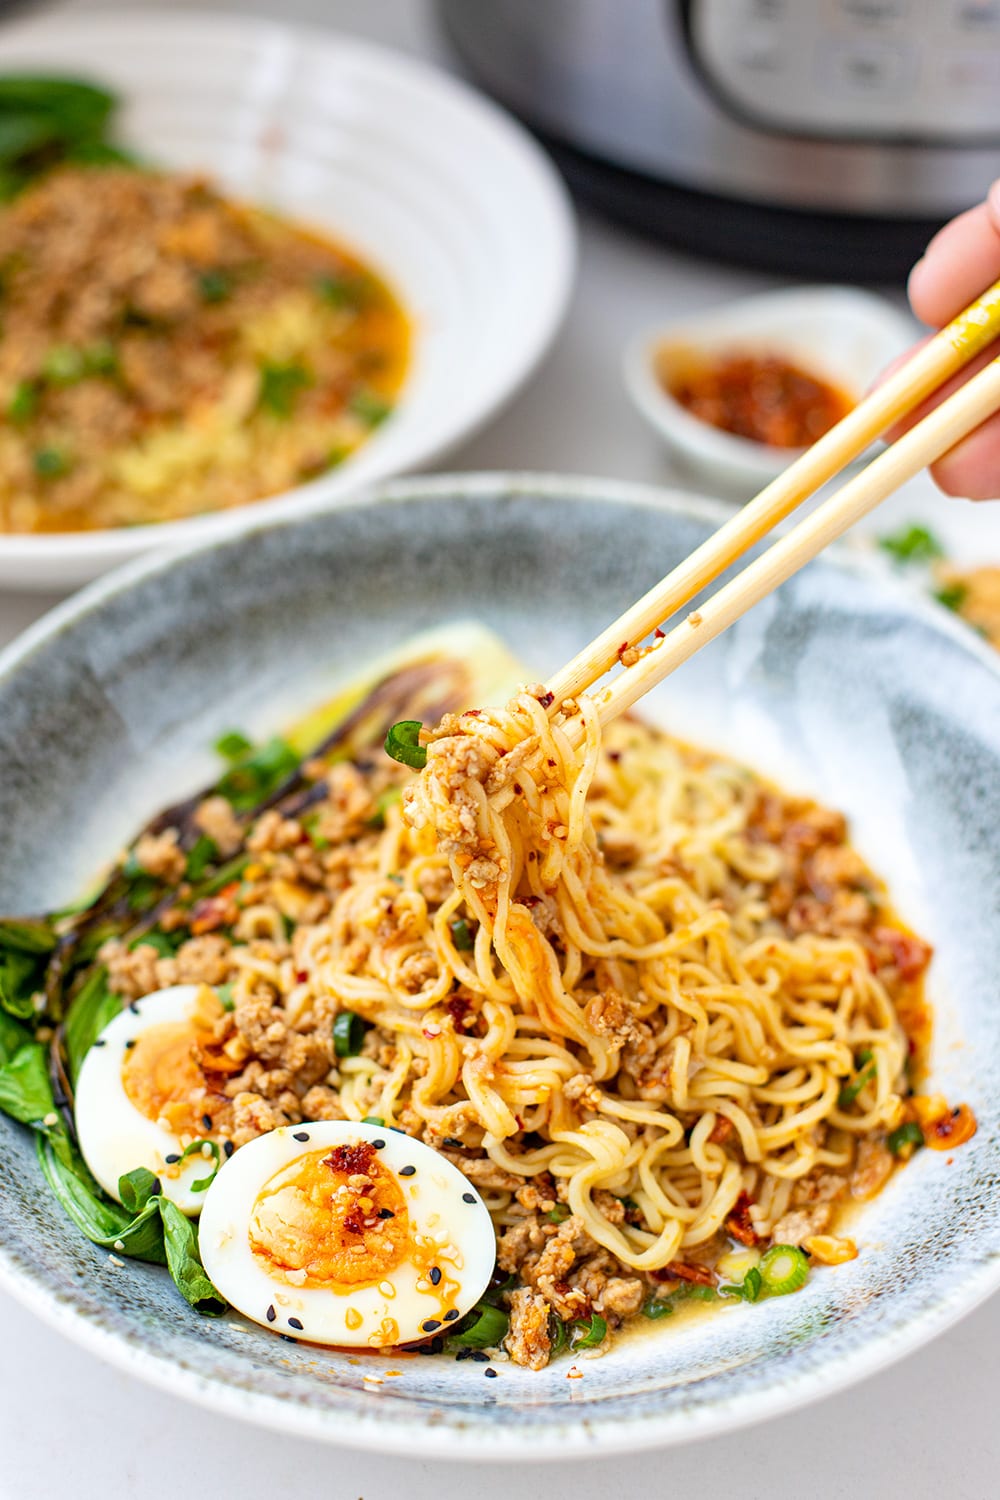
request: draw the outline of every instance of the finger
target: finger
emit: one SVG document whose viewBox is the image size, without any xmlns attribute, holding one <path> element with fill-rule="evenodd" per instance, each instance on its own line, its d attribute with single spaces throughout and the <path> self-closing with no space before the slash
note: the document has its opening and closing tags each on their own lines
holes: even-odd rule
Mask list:
<svg viewBox="0 0 1000 1500">
<path fill-rule="evenodd" d="M 988 500 L 1000 497 L 1000 414 L 995 414 L 935 464 L 930 466 L 930 473 L 939 487 L 948 495 L 973 500 Z"/>
<path fill-rule="evenodd" d="M 913 268 L 908 283 L 909 300 L 916 316 L 932 326 L 942 327 L 1000 277 L 1000 182 L 991 188 L 986 202 L 960 215 L 949 223 L 931 240 L 923 257 Z"/>
</svg>

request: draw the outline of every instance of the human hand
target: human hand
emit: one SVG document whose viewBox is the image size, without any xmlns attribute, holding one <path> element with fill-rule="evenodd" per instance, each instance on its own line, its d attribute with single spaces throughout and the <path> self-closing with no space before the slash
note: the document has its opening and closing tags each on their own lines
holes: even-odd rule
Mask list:
<svg viewBox="0 0 1000 1500">
<path fill-rule="evenodd" d="M 940 329 L 1000 277 L 1000 179 L 990 189 L 985 202 L 953 219 L 934 237 L 911 272 L 907 286 L 912 310 L 920 320 Z M 930 468 L 935 481 L 945 493 L 972 499 L 1000 498 L 1000 414 L 994 415 Z M 1000 353 L 996 343 L 973 360 L 915 413 L 909 424 L 939 402 Z"/>
</svg>

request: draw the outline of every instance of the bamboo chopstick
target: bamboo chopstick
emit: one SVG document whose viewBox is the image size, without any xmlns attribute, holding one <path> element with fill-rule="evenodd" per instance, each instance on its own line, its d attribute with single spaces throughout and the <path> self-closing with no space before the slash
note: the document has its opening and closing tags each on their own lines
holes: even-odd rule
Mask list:
<svg viewBox="0 0 1000 1500">
<path fill-rule="evenodd" d="M 786 580 L 920 470 L 943 455 L 1000 408 L 1000 361 L 997 357 L 796 526 L 649 649 L 636 662 L 592 694 L 602 725 L 631 707 L 644 694 Z M 642 603 L 649 608 L 649 618 L 665 618 L 677 589 L 676 576 L 687 568 L 690 558 L 646 595 Z M 578 718 L 571 718 L 565 727 L 572 740 L 581 735 Z M 733 559 L 729 549 L 718 571 Z M 666 610 L 660 611 L 657 601 L 667 601 Z M 593 661 L 597 653 L 582 653 Z"/>
<path fill-rule="evenodd" d="M 719 529 L 549 681 L 556 705 L 588 688 L 617 662 L 623 643 L 638 644 L 825 483 L 843 469 L 889 427 L 901 419 L 1000 334 L 1000 284 L 999 280 L 924 346 Z"/>
</svg>

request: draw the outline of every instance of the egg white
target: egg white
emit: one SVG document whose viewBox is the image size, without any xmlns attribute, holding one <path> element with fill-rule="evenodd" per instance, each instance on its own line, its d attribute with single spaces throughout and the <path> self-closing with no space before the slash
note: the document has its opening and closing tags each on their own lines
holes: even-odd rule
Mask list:
<svg viewBox="0 0 1000 1500">
<path fill-rule="evenodd" d="M 302 1340 L 333 1345 L 376 1348 L 423 1339 L 450 1326 L 443 1318 L 444 1311 L 457 1307 L 460 1317 L 471 1309 L 490 1282 L 496 1255 L 495 1231 L 486 1206 L 464 1175 L 443 1156 L 405 1134 L 376 1126 L 340 1120 L 280 1127 L 246 1144 L 223 1166 L 206 1195 L 199 1228 L 199 1244 L 205 1270 L 222 1295 L 249 1318 L 272 1331 Z M 391 1172 L 404 1197 L 413 1234 L 424 1236 L 436 1245 L 434 1260 L 460 1289 L 447 1301 L 417 1265 L 408 1258 L 376 1283 L 346 1287 L 295 1287 L 269 1274 L 250 1246 L 249 1227 L 257 1195 L 274 1175 L 303 1155 L 361 1141 L 376 1143 L 381 1164 Z M 390 1319 L 398 1326 L 398 1336 L 387 1340 L 383 1324 Z M 417 1169 L 411 1174 L 399 1175 L 406 1166 Z"/>
<path fill-rule="evenodd" d="M 200 1213 L 207 1191 L 193 1192 L 192 1184 L 211 1175 L 213 1163 L 198 1152 L 171 1168 L 165 1158 L 182 1153 L 186 1141 L 142 1114 L 130 1100 L 124 1088 L 122 1072 L 130 1041 L 136 1040 L 148 1027 L 190 1019 L 200 985 L 177 985 L 151 993 L 125 1009 L 106 1026 L 84 1059 L 76 1085 L 74 1111 L 80 1147 L 88 1167 L 105 1191 L 119 1201 L 118 1178 L 137 1167 L 146 1167 L 160 1178 L 162 1193 L 189 1217 Z"/>
</svg>

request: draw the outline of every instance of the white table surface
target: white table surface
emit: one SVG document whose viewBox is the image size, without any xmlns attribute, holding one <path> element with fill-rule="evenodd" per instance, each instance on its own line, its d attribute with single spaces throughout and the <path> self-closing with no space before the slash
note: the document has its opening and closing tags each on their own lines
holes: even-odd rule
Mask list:
<svg viewBox="0 0 1000 1500">
<path fill-rule="evenodd" d="M 928 1348 L 846 1393 L 754 1429 L 656 1454 L 514 1470 L 383 1458 L 262 1432 L 141 1386 L 61 1338 L 0 1292 L 0 1500 L 104 1499 L 171 1500 L 182 1492 L 246 1500 L 297 1493 L 323 1500 L 506 1500 L 511 1485 L 528 1500 L 558 1485 L 582 1500 L 628 1495 L 696 1494 L 707 1500 L 861 1500 L 905 1494 L 908 1500 L 992 1500 L 999 1495 L 1000 1297 L 995 1297 Z M 583 222 L 579 279 L 567 324 L 539 374 L 491 427 L 452 458 L 451 469 L 536 468 L 665 482 L 677 479 L 663 451 L 627 403 L 619 376 L 619 351 L 629 335 L 652 322 L 775 285 L 774 279 L 706 263 L 641 241 L 588 218 Z M 320 22 L 432 58 L 444 55 L 423 0 L 213 0 L 213 8 Z M 880 527 L 917 516 L 929 517 L 963 558 L 1000 559 L 1000 508 L 941 501 L 927 481 L 916 481 L 881 514 Z M 51 596 L 0 596 L 0 644 L 5 644 L 53 602 Z M 93 0 L 72 0 L 66 9 L 94 10 Z"/>
</svg>

